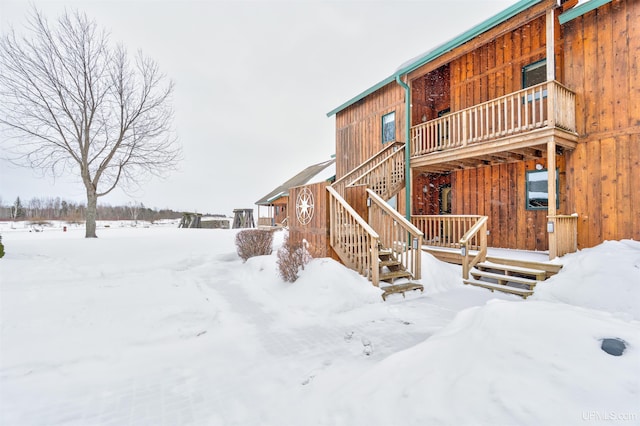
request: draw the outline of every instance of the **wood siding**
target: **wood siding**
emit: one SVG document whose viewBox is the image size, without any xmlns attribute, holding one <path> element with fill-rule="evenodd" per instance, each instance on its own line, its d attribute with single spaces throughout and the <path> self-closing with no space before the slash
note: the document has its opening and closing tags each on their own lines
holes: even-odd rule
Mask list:
<svg viewBox="0 0 640 426">
<path fill-rule="evenodd" d="M 327 183 L 323 182 L 310 185 L 291 188 L 289 191 L 289 203 L 288 207 L 289 213 L 288 223 L 289 227 L 289 238 L 292 243 L 300 243 L 303 239 L 307 241 L 309 251 L 312 257 L 316 258 L 323 257 L 331 257 L 337 260 L 338 258 L 329 243 L 329 214 L 328 193 L 326 189 Z M 296 203 L 298 196 L 305 188 L 311 192 L 313 199 L 313 208 L 314 212 L 309 223 L 303 224 L 298 220 L 296 212 Z"/>
<path fill-rule="evenodd" d="M 452 112 L 473 106 L 522 89 L 522 70 L 524 66 L 546 58 L 546 43 L 545 16 L 542 15 L 516 29 L 503 33 L 472 50 L 453 58 L 450 63 L 412 79 L 412 125 L 416 125 L 423 121 L 437 118 L 437 112 L 450 106 Z M 563 62 L 561 49 L 556 49 L 556 80 L 562 82 Z M 449 94 L 442 94 L 443 90 L 450 90 Z M 465 45 L 457 50 L 464 51 Z M 560 34 L 559 27 L 555 34 Z M 555 43 L 561 43 L 559 38 Z"/>
<path fill-rule="evenodd" d="M 555 79 L 575 93 L 578 146 L 555 157 L 559 171 L 559 214 L 578 214 L 578 248 L 592 247 L 606 240 L 630 238 L 640 241 L 640 24 L 640 2 L 635 0 L 614 0 L 561 26 L 555 18 Z M 412 72 L 408 75 L 412 92 L 412 125 L 431 119 L 449 105 L 452 113 L 519 90 L 522 86 L 522 67 L 547 57 L 545 19 L 545 11 L 555 6 L 555 1 L 546 0 Z M 534 170 L 537 163 L 546 168 L 546 150 L 535 148 L 539 159 L 461 169 L 451 172 L 452 214 L 476 214 L 489 216 L 488 246 L 535 250 L 548 250 L 546 210 L 525 210 L 525 179 L 527 170 Z M 396 139 L 404 140 L 404 90 L 394 81 L 336 115 L 336 166 L 338 179 L 382 149 L 382 116 L 392 111 L 396 112 Z M 412 174 L 413 214 L 436 213 L 437 197 L 421 194 L 424 182 L 445 185 L 441 178 L 422 174 L 425 170 L 413 169 Z M 399 210 L 404 211 L 404 201 L 398 201 Z M 562 11 L 556 8 L 556 18 Z"/>
<path fill-rule="evenodd" d="M 547 225 L 547 210 L 526 210 L 526 171 L 536 170 L 536 164 L 546 168 L 546 159 L 542 158 L 538 160 L 504 164 L 457 171 L 451 174 L 452 200 L 452 215 L 488 215 L 488 246 L 495 247 L 543 251 L 548 250 Z M 566 212 L 566 202 L 567 198 L 564 157 L 555 156 L 559 173 L 559 212 Z"/>
<path fill-rule="evenodd" d="M 344 110 L 337 113 L 336 118 L 336 178 L 339 179 L 384 148 L 382 141 L 382 116 L 395 111 L 396 140 L 404 141 L 405 130 L 405 108 L 404 89 L 394 81 L 369 96 Z"/>
<path fill-rule="evenodd" d="M 564 41 L 563 50 L 566 56 L 564 71 L 566 85 L 576 92 L 577 130 L 580 137 L 578 147 L 567 155 L 568 212 L 578 212 L 578 248 L 591 247 L 604 241 L 629 238 L 640 241 L 640 24 L 640 1 L 615 0 L 563 25 Z"/>
</svg>

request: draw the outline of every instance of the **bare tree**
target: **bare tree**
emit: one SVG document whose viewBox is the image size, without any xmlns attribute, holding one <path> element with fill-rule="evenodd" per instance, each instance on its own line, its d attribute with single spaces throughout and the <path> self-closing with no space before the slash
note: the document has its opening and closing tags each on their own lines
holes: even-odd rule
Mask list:
<svg viewBox="0 0 640 426">
<path fill-rule="evenodd" d="M 17 36 L 14 30 L 0 38 L 0 125 L 8 134 L 6 151 L 13 162 L 55 176 L 72 173 L 80 177 L 86 190 L 87 199 L 86 220 L 86 237 L 96 237 L 97 199 L 118 187 L 129 189 L 141 184 L 148 175 L 161 176 L 176 167 L 182 153 L 172 128 L 173 114 L 171 103 L 173 85 L 159 69 L 155 62 L 139 53 L 131 61 L 124 46 L 110 46 L 108 34 L 98 29 L 97 24 L 81 12 L 64 13 L 52 27 L 39 11 L 33 10 L 29 20 L 30 38 Z"/>
</svg>

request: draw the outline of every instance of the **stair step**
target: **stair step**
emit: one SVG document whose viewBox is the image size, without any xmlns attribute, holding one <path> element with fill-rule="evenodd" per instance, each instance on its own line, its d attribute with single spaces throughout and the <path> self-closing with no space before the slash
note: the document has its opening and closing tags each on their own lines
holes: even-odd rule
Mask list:
<svg viewBox="0 0 640 426">
<path fill-rule="evenodd" d="M 382 267 L 391 267 L 401 265 L 401 262 L 396 260 L 383 260 L 379 262 L 379 266 Z"/>
<path fill-rule="evenodd" d="M 514 294 L 518 295 L 526 299 L 529 296 L 533 294 L 532 290 L 523 289 L 506 285 L 497 284 L 491 283 L 484 281 L 480 281 L 473 279 L 466 279 L 468 280 L 463 280 L 464 284 L 472 285 L 489 289 L 492 291 L 497 290 L 503 292 Z"/>
<path fill-rule="evenodd" d="M 521 277 L 496 273 L 488 272 L 476 269 L 472 269 L 470 273 L 476 280 L 480 277 L 497 280 L 499 284 L 504 284 L 507 282 L 511 282 L 519 284 L 527 285 L 531 288 L 535 286 L 539 281 L 535 280 Z"/>
<path fill-rule="evenodd" d="M 398 271 L 381 272 L 378 278 L 382 281 L 393 280 L 399 278 L 407 278 L 412 277 L 411 273 L 405 270 L 402 270 Z"/>
<path fill-rule="evenodd" d="M 380 287 L 384 291 L 382 295 L 383 300 L 386 301 L 388 295 L 396 293 L 401 293 L 404 299 L 406 291 L 420 290 L 421 292 L 425 291 L 423 285 L 411 282 L 402 284 L 395 285 L 391 285 L 384 287 Z"/>
<path fill-rule="evenodd" d="M 542 270 L 501 264 L 483 262 L 476 265 L 474 267 L 481 270 L 486 269 L 500 270 L 506 273 L 508 272 L 532 276 L 536 277 L 537 280 L 541 281 L 546 279 L 546 271 Z"/>
</svg>

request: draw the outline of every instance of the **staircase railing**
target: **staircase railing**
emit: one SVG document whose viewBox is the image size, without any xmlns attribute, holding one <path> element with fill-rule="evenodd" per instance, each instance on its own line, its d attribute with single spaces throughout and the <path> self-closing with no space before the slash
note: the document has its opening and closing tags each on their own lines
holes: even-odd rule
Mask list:
<svg viewBox="0 0 640 426">
<path fill-rule="evenodd" d="M 355 211 L 333 187 L 326 187 L 329 193 L 330 221 L 330 245 L 346 266 L 356 271 L 370 280 L 375 286 L 379 286 L 379 261 L 378 250 L 380 238 L 374 229 Z"/>
<path fill-rule="evenodd" d="M 400 262 L 406 270 L 412 273 L 414 279 L 421 279 L 421 252 L 423 233 L 415 226 L 404 218 L 401 214 L 391 207 L 373 190 L 367 189 L 368 196 L 370 201 L 369 214 L 369 223 L 374 230 L 379 234 L 380 241 L 383 247 L 391 250 L 396 260 Z"/>
<path fill-rule="evenodd" d="M 349 186 L 354 185 L 365 185 L 385 200 L 389 199 L 398 193 L 405 185 L 405 158 L 404 149 L 398 149 L 374 166 L 369 169 L 367 173 L 355 179 Z"/>
<path fill-rule="evenodd" d="M 395 152 L 403 149 L 405 143 L 399 142 L 394 142 L 389 144 L 386 148 L 374 155 L 350 172 L 334 182 L 332 186 L 339 194 L 344 195 L 344 188 L 348 186 L 361 177 L 367 174 L 370 170 L 386 160 L 388 157 L 392 156 Z"/>
<path fill-rule="evenodd" d="M 411 217 L 413 224 L 424 233 L 424 244 L 430 246 L 454 249 L 460 249 L 462 260 L 464 278 L 467 279 L 470 269 L 477 263 L 486 259 L 487 249 L 487 216 L 473 215 L 419 215 Z"/>
<path fill-rule="evenodd" d="M 463 277 L 465 280 L 469 278 L 470 269 L 478 263 L 483 261 L 486 259 L 487 251 L 487 226 L 488 216 L 482 216 L 464 235 L 460 240 L 462 260 Z M 475 255 L 471 256 L 471 247 L 473 247 L 470 243 L 474 241 L 478 250 Z"/>
</svg>

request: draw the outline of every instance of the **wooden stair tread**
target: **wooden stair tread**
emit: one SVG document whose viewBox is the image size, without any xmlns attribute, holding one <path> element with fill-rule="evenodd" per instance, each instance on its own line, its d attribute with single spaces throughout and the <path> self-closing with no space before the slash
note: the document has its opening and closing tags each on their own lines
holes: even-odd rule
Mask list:
<svg viewBox="0 0 640 426">
<path fill-rule="evenodd" d="M 409 291 L 420 290 L 421 292 L 425 291 L 423 285 L 416 283 L 410 282 L 406 283 L 381 287 L 384 291 L 382 295 L 383 300 L 386 301 L 386 297 L 391 294 L 400 293 L 405 297 L 405 292 Z"/>
<path fill-rule="evenodd" d="M 544 270 L 528 268 L 516 266 L 485 262 L 476 264 L 474 268 L 481 269 L 489 269 L 498 270 L 526 275 L 535 276 L 539 280 L 544 280 L 546 276 L 546 271 Z"/>
<path fill-rule="evenodd" d="M 531 287 L 535 286 L 538 282 L 537 280 L 515 276 L 489 272 L 476 269 L 471 269 L 470 274 L 475 278 L 482 277 L 492 279 L 499 281 L 506 281 L 526 285 Z"/>
<path fill-rule="evenodd" d="M 401 270 L 397 271 L 381 272 L 379 276 L 382 281 L 390 279 L 409 277 L 413 276 L 412 275 L 411 273 L 405 270 Z"/>
<path fill-rule="evenodd" d="M 493 291 L 494 290 L 515 294 L 521 296 L 525 298 L 533 294 L 532 290 L 523 289 L 506 285 L 497 284 L 491 283 L 484 281 L 480 281 L 473 279 L 462 280 L 465 284 L 477 286 L 489 289 Z"/>
<path fill-rule="evenodd" d="M 506 265 L 510 265 L 534 269 L 545 270 L 547 273 L 547 277 L 557 274 L 562 268 L 564 265 L 545 262 L 504 258 L 492 256 L 487 256 L 486 261 L 489 262 Z"/>
</svg>

